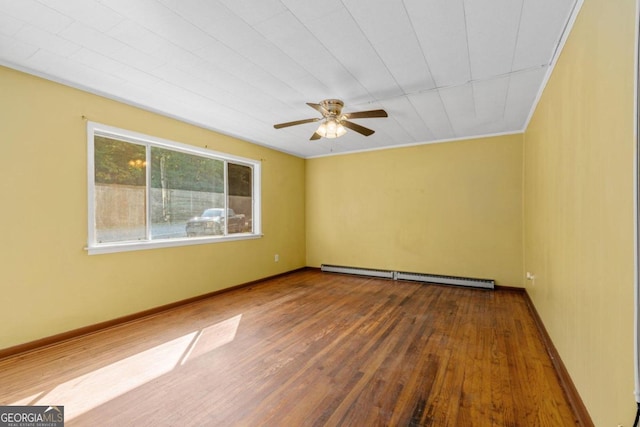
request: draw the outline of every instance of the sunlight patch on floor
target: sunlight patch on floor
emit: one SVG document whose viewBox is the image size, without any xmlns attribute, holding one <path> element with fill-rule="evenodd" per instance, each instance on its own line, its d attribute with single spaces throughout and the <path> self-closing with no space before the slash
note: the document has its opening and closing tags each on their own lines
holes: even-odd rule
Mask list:
<svg viewBox="0 0 640 427">
<path fill-rule="evenodd" d="M 108 365 L 60 384 L 47 393 L 37 393 L 12 403 L 12 405 L 48 405 L 53 404 L 65 407 L 65 420 L 68 421 L 153 380 L 167 373 L 193 359 L 233 341 L 235 337 L 242 316 L 241 314 L 199 330 L 182 336 Z"/>
<path fill-rule="evenodd" d="M 185 354 L 180 363 L 182 365 L 189 359 L 193 359 L 224 345 L 234 340 L 239 326 L 242 315 L 238 315 L 198 331 L 193 343 Z"/>
</svg>

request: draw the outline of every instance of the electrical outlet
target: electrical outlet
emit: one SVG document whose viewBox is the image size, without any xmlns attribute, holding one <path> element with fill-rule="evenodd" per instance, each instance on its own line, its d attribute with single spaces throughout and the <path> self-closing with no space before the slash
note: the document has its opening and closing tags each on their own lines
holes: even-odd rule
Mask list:
<svg viewBox="0 0 640 427">
<path fill-rule="evenodd" d="M 526 275 L 526 279 L 529 280 L 535 280 L 535 275 L 533 273 L 529 272 L 527 272 Z"/>
<path fill-rule="evenodd" d="M 275 254 L 274 258 L 274 262 L 279 262 L 279 254 Z"/>
</svg>

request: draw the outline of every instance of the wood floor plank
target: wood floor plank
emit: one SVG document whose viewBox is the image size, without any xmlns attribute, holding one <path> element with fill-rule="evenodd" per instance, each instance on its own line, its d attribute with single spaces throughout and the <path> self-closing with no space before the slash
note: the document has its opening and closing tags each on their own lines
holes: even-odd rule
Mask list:
<svg viewBox="0 0 640 427">
<path fill-rule="evenodd" d="M 339 275 L 306 270 L 241 288 L 121 326 L 0 361 L 0 405 L 22 404 L 65 405 L 66 426 L 439 426 L 571 426 L 576 424 L 522 294 L 509 290 L 487 291 Z"/>
</svg>

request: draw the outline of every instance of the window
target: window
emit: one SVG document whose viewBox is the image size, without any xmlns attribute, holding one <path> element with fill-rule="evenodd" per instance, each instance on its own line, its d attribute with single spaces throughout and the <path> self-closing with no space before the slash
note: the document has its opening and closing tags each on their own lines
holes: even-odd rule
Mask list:
<svg viewBox="0 0 640 427">
<path fill-rule="evenodd" d="M 89 254 L 159 247 L 206 243 L 260 237 L 260 190 L 259 186 L 260 162 L 228 155 L 89 122 L 88 126 L 89 234 Z"/>
</svg>

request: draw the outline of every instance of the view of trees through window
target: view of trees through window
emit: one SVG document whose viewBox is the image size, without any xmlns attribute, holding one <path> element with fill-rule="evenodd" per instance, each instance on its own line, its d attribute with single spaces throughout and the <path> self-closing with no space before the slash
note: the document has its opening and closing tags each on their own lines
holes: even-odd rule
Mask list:
<svg viewBox="0 0 640 427">
<path fill-rule="evenodd" d="M 108 136 L 95 134 L 94 139 L 94 201 L 95 243 L 123 242 L 215 236 L 253 232 L 253 170 L 251 166 L 215 157 L 180 151 L 147 143 L 125 141 Z"/>
</svg>

